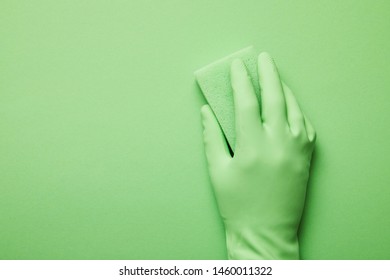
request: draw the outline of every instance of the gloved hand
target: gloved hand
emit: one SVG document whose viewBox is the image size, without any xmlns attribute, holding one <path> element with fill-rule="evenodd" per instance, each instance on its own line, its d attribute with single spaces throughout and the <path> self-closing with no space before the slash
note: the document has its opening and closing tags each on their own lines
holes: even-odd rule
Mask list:
<svg viewBox="0 0 390 280">
<path fill-rule="evenodd" d="M 234 96 L 236 135 L 237 139 L 234 157 L 230 155 L 223 133 L 209 105 L 204 105 L 201 110 L 204 129 L 204 142 L 210 177 L 221 215 L 225 224 L 228 259 L 299 259 L 299 248 L 297 232 L 303 210 L 311 158 L 315 140 L 315 131 L 308 119 L 303 115 L 291 90 L 281 82 L 275 63 L 267 53 L 261 53 L 258 58 L 258 72 L 261 90 L 261 115 L 259 104 L 245 66 L 241 60 L 237 59 L 231 64 L 231 80 Z"/>
</svg>

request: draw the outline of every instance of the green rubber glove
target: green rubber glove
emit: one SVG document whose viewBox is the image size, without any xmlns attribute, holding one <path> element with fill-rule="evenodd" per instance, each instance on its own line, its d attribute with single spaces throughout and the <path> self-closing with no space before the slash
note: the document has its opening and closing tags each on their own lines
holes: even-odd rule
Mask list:
<svg viewBox="0 0 390 280">
<path fill-rule="evenodd" d="M 228 255 L 229 259 L 299 259 L 299 248 L 297 232 L 303 210 L 311 158 L 315 140 L 315 131 L 308 119 L 303 115 L 291 90 L 281 82 L 275 63 L 267 53 L 261 53 L 258 58 L 258 72 L 261 90 L 262 107 L 260 112 L 259 104 L 245 66 L 241 60 L 237 59 L 231 64 L 231 80 L 234 96 L 236 135 L 237 139 L 235 153 L 232 158 L 222 131 L 209 105 L 203 105 L 202 110 L 205 149 L 211 181 L 225 228 Z"/>
</svg>

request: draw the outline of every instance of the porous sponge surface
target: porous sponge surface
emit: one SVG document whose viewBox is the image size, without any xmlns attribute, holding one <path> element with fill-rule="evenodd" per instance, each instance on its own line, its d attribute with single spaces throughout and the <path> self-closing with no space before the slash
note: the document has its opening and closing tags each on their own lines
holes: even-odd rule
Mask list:
<svg viewBox="0 0 390 280">
<path fill-rule="evenodd" d="M 220 125 L 231 148 L 234 152 L 236 142 L 235 123 L 233 93 L 230 76 L 230 67 L 233 60 L 239 58 L 243 61 L 247 68 L 250 77 L 254 86 L 257 97 L 260 103 L 260 91 L 257 70 L 257 54 L 258 54 L 253 46 L 250 46 L 243 49 L 214 62 L 196 71 L 195 76 L 203 94 L 213 111 Z"/>
</svg>

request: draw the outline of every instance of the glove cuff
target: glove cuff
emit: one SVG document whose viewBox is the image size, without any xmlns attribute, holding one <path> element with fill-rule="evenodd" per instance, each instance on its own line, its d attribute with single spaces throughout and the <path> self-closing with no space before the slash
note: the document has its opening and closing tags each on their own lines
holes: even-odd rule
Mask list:
<svg viewBox="0 0 390 280">
<path fill-rule="evenodd" d="M 230 226 L 226 228 L 226 239 L 228 255 L 228 259 L 235 260 L 258 260 L 262 259 L 267 260 L 295 260 L 299 259 L 299 245 L 296 231 L 294 232 L 289 229 L 280 229 L 277 231 L 274 229 L 254 227 L 249 228 L 247 227 Z"/>
</svg>

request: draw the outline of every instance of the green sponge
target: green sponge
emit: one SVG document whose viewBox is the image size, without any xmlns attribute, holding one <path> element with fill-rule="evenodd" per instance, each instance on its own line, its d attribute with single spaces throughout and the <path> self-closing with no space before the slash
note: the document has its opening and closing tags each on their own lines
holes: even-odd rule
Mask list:
<svg viewBox="0 0 390 280">
<path fill-rule="evenodd" d="M 236 142 L 234 109 L 233 94 L 230 78 L 230 67 L 233 60 L 239 58 L 245 63 L 250 77 L 254 86 L 259 102 L 260 102 L 260 91 L 257 70 L 257 53 L 254 47 L 250 46 L 212 63 L 196 71 L 195 74 L 196 79 L 207 101 L 214 112 L 218 120 L 232 151 L 234 151 Z"/>
</svg>

